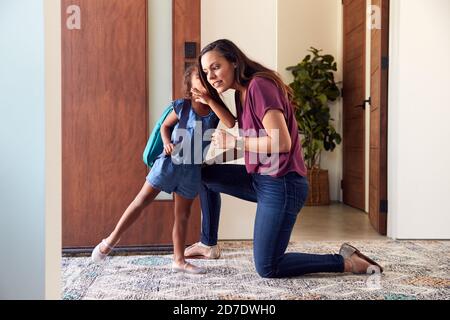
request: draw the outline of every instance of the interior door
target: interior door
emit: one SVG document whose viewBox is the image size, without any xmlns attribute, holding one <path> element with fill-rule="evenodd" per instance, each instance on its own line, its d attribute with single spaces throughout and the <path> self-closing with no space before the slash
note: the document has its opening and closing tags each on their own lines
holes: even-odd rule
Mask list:
<svg viewBox="0 0 450 320">
<path fill-rule="evenodd" d="M 147 91 L 147 0 L 62 0 L 62 144 L 62 240 L 64 248 L 92 247 L 111 232 L 124 211 L 143 185 L 148 170 L 142 161 L 142 154 L 149 133 L 148 122 L 149 117 Z M 138 221 L 124 234 L 120 246 L 137 246 L 171 244 L 171 232 L 173 220 L 173 201 L 157 201 L 146 209 Z"/>
<path fill-rule="evenodd" d="M 372 20 L 371 43 L 371 96 L 370 119 L 370 175 L 369 216 L 372 226 L 380 233 L 385 235 L 387 230 L 387 124 L 388 84 L 388 67 L 389 23 L 389 0 L 372 0 Z"/>
<path fill-rule="evenodd" d="M 342 183 L 343 193 L 343 202 L 348 205 L 365 211 L 365 102 L 366 42 L 366 0 L 343 0 L 344 41 L 343 64 L 343 179 Z"/>
</svg>

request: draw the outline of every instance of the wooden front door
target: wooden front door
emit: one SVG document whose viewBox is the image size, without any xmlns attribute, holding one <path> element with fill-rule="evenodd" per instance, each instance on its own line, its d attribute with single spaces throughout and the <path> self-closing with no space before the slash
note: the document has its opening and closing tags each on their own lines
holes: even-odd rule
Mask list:
<svg viewBox="0 0 450 320">
<path fill-rule="evenodd" d="M 366 0 L 343 0 L 344 25 L 343 84 L 343 181 L 342 185 L 343 191 L 343 202 L 348 205 L 365 211 L 365 107 L 364 100 L 365 102 L 366 42 Z"/>
<path fill-rule="evenodd" d="M 380 233 L 385 235 L 387 230 L 387 117 L 388 87 L 388 60 L 389 28 L 389 0 L 372 0 L 372 11 L 371 54 L 371 96 L 370 119 L 370 176 L 369 183 L 370 187 L 369 204 L 369 216 L 372 226 Z"/>
<path fill-rule="evenodd" d="M 147 0 L 62 0 L 62 160 L 62 242 L 64 248 L 92 247 L 111 232 L 124 211 L 143 185 L 148 171 L 141 158 L 149 132 L 148 124 L 149 118 L 147 91 Z M 125 233 L 120 242 L 120 246 L 137 246 L 171 244 L 171 232 L 173 220 L 173 201 L 157 201 L 147 208 L 137 222 Z"/>
</svg>

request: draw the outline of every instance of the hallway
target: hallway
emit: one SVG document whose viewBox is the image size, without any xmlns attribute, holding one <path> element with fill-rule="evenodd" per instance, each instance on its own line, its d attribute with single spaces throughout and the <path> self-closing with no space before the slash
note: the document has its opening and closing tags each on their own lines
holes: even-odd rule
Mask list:
<svg viewBox="0 0 450 320">
<path fill-rule="evenodd" d="M 355 240 L 382 240 L 387 238 L 377 233 L 371 225 L 367 214 L 357 209 L 345 205 L 341 203 L 333 203 L 329 206 L 304 207 L 298 217 L 291 236 L 291 241 L 329 241 L 340 240 L 344 241 Z"/>
</svg>

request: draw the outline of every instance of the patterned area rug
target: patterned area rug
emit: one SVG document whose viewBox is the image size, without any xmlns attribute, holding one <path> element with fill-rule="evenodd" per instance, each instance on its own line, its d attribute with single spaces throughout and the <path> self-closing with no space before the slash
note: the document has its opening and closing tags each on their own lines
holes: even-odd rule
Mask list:
<svg viewBox="0 0 450 320">
<path fill-rule="evenodd" d="M 92 264 L 89 257 L 62 257 L 62 277 L 63 299 L 116 299 L 133 300 L 190 299 L 201 300 L 206 299 L 243 300 L 250 299 L 281 300 L 356 299 L 407 300 L 422 299 L 433 300 L 450 299 L 450 241 L 384 241 L 352 241 L 360 250 L 380 263 L 385 269 L 383 275 L 315 274 L 286 279 L 262 279 L 255 271 L 252 259 L 252 242 L 221 242 L 222 256 L 220 260 L 196 260 L 192 262 L 209 269 L 206 275 L 187 275 L 170 272 L 172 255 L 151 255 L 111 256 L 101 265 Z M 336 253 L 340 246 L 341 242 L 302 242 L 289 244 L 288 251 L 299 251 L 309 253 Z"/>
</svg>

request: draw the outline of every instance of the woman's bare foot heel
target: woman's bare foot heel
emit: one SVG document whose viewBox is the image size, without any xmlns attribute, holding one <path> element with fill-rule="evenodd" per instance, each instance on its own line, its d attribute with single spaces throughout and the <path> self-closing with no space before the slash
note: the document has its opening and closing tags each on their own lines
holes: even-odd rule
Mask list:
<svg viewBox="0 0 450 320">
<path fill-rule="evenodd" d="M 200 242 L 198 242 L 194 244 L 185 249 L 184 255 L 185 257 L 194 258 L 215 259 L 219 259 L 221 254 L 218 245 L 213 246 L 209 246 L 205 245 Z"/>
</svg>

